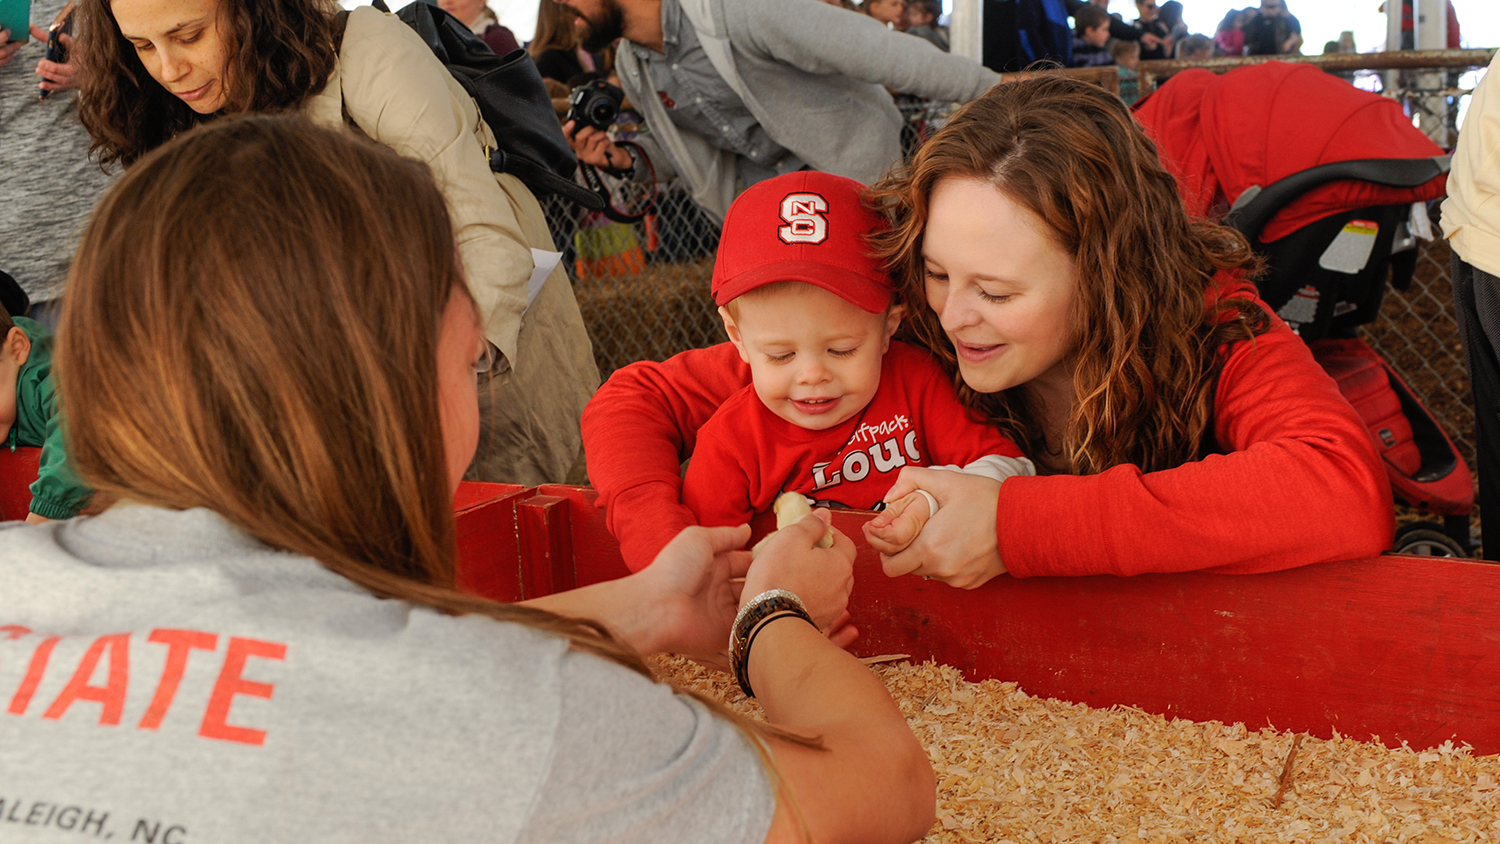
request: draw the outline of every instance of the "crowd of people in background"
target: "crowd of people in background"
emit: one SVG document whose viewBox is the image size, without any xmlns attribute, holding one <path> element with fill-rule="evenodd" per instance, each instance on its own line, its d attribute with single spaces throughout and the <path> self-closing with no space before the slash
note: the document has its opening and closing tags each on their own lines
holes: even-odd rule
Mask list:
<svg viewBox="0 0 1500 844">
<path fill-rule="evenodd" d="M 1061 5 L 1071 23 L 1071 43 L 1066 50 L 1024 30 L 1046 22 L 1049 5 L 1035 0 L 1036 10 L 1026 11 L 1027 2 L 1014 3 L 1021 39 L 1032 47 L 1025 57 L 1030 60 L 1053 60 L 1070 67 L 1118 66 L 1127 77 L 1138 62 L 1163 59 L 1196 60 L 1225 57 L 1302 54 L 1304 43 L 1299 19 L 1289 11 L 1287 0 L 1265 0 L 1258 5 L 1228 11 L 1212 34 L 1192 32 L 1183 19 L 1184 5 L 1178 0 L 1135 0 L 1136 16 L 1132 22 L 1108 10 L 1108 0 L 1065 0 Z M 584 74 L 607 73 L 613 57 L 582 51 L 576 43 L 580 19 L 552 0 L 542 0 L 534 39 L 526 44 L 544 77 L 562 83 Z M 950 50 L 949 32 L 943 20 L 942 0 L 822 0 L 822 2 L 866 15 L 892 30 L 923 38 L 945 52 Z M 440 0 L 440 5 L 466 22 L 501 56 L 519 47 L 515 36 L 482 0 Z M 1346 31 L 1339 40 L 1325 43 L 1324 54 L 1355 52 L 1352 33 Z M 1458 22 L 1450 1 L 1448 49 L 1458 48 Z M 1011 70 L 1019 68 L 986 61 L 995 70 Z M 1405 36 L 1410 41 L 1410 6 L 1408 2 Z"/>
<path fill-rule="evenodd" d="M 1127 23 L 1120 14 L 1108 12 L 1108 0 L 1066 0 L 1064 5 L 1074 24 L 1070 56 L 1062 63 L 1072 67 L 1092 67 L 1114 64 L 1131 71 L 1136 61 L 1169 59 L 1192 60 L 1226 57 L 1302 54 L 1304 43 L 1300 21 L 1289 9 L 1287 0 L 1264 0 L 1259 5 L 1229 10 L 1211 35 L 1191 32 L 1183 19 L 1184 5 L 1176 0 L 1135 0 L 1137 18 Z M 1450 0 L 1447 5 L 1446 49 L 1459 49 L 1461 40 L 1458 17 Z M 1345 31 L 1338 40 L 1325 43 L 1323 54 L 1356 52 L 1352 31 Z M 1413 21 L 1410 2 L 1403 3 L 1402 49 L 1414 49 Z"/>
<path fill-rule="evenodd" d="M 946 53 L 950 48 L 947 27 L 939 24 L 943 11 L 941 0 L 864 0 L 858 4 L 850 0 L 822 0 L 826 3 L 861 12 L 884 24 L 891 29 L 924 38 Z"/>
<path fill-rule="evenodd" d="M 1074 67 L 1092 67 L 1114 64 L 1129 72 L 1138 61 L 1168 59 L 1187 60 L 1260 55 L 1301 54 L 1303 42 L 1300 23 L 1289 11 L 1285 0 L 1263 0 L 1260 6 L 1229 10 L 1212 36 L 1191 32 L 1183 18 L 1184 5 L 1176 0 L 1168 0 L 1160 5 L 1154 0 L 1136 0 L 1137 19 L 1122 30 L 1123 16 L 1107 13 L 1105 3 L 1090 3 L 1072 11 L 1075 32 L 1070 65 Z M 1348 46 L 1340 51 L 1353 51 L 1351 33 Z"/>
<path fill-rule="evenodd" d="M 1136 19 L 1126 22 L 1121 14 L 1108 12 L 1108 0 L 1064 0 L 1062 6 L 1074 24 L 1070 58 L 1062 63 L 1075 67 L 1093 67 L 1110 64 L 1126 65 L 1136 50 L 1116 50 L 1115 41 L 1137 42 L 1140 60 L 1179 59 L 1187 60 L 1258 55 L 1300 54 L 1304 45 L 1300 22 L 1289 10 L 1286 0 L 1266 0 L 1258 5 L 1228 11 L 1212 35 L 1191 32 L 1183 18 L 1184 6 L 1179 0 L 1136 0 Z M 892 29 L 926 39 L 945 52 L 950 49 L 948 27 L 940 22 L 944 14 L 941 0 L 821 0 L 828 4 L 865 14 Z M 440 0 L 440 5 L 466 22 L 501 56 L 518 48 L 519 41 L 482 0 Z M 542 65 L 541 54 L 566 39 L 560 34 L 576 28 L 579 19 L 551 0 L 542 0 L 535 38 L 525 46 Z M 564 82 L 572 76 L 596 71 L 585 61 L 562 58 L 568 47 L 548 60 L 561 66 L 558 73 L 549 74 L 543 66 L 543 76 Z M 1337 41 L 1326 42 L 1323 53 L 1355 52 L 1351 32 L 1347 32 Z M 1458 19 L 1450 1 L 1448 5 L 1448 49 L 1459 48 Z M 1412 49 L 1411 5 L 1405 2 L 1404 49 Z"/>
</svg>

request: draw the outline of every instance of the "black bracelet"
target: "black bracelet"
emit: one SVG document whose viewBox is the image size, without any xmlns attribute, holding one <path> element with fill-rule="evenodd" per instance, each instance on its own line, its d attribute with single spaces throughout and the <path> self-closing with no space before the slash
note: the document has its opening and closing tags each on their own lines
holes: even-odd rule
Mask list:
<svg viewBox="0 0 1500 844">
<path fill-rule="evenodd" d="M 748 675 L 748 666 L 750 650 L 760 631 L 772 621 L 783 617 L 794 616 L 816 626 L 800 600 L 795 594 L 780 589 L 767 591 L 753 598 L 742 607 L 734 623 L 730 644 L 731 665 L 733 673 L 742 691 L 749 697 L 755 697 Z"/>
</svg>

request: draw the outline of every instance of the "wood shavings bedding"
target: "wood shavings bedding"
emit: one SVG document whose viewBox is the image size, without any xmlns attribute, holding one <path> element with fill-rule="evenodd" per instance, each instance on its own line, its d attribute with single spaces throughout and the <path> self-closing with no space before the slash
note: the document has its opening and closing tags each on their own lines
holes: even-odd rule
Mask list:
<svg viewBox="0 0 1500 844">
<path fill-rule="evenodd" d="M 1064 842 L 1127 844 L 1321 842 L 1438 844 L 1500 841 L 1500 756 L 1477 757 L 1450 742 L 1426 752 L 1392 748 L 1342 737 L 1327 740 L 1302 736 L 1288 770 L 1287 760 L 1296 737 L 1273 729 L 1249 730 L 1243 725 L 1168 719 L 1126 707 L 1103 709 L 1029 696 L 1013 683 L 964 681 L 960 671 L 947 665 L 902 663 L 874 665 L 931 758 L 938 781 L 937 821 L 926 840 L 929 844 Z M 752 717 L 762 717 L 758 705 L 743 696 L 730 678 L 678 657 L 659 658 L 657 672 L 679 686 L 698 691 Z M 1287 782 L 1279 807 L 1273 805 L 1286 770 Z"/>
</svg>

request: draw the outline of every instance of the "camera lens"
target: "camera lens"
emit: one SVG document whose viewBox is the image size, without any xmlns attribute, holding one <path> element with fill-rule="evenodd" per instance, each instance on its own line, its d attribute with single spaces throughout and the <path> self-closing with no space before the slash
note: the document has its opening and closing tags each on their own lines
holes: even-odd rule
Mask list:
<svg viewBox="0 0 1500 844">
<path fill-rule="evenodd" d="M 618 110 L 614 103 L 606 96 L 595 97 L 595 101 L 590 104 L 587 112 L 590 122 L 601 128 L 611 125 L 617 115 Z"/>
</svg>

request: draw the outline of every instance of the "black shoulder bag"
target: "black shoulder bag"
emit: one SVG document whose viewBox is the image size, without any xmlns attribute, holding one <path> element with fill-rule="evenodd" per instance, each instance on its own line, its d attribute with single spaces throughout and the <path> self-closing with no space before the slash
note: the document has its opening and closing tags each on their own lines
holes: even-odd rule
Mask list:
<svg viewBox="0 0 1500 844">
<path fill-rule="evenodd" d="M 487 44 L 454 16 L 434 4 L 418 0 L 401 9 L 396 16 L 414 30 L 477 104 L 481 115 L 494 134 L 499 148 L 487 150 L 491 171 L 513 174 L 538 196 L 557 194 L 594 212 L 604 209 L 605 200 L 573 180 L 578 163 L 561 129 L 548 92 L 529 53 L 519 49 L 501 58 Z M 374 8 L 389 12 L 384 0 L 373 0 Z"/>
</svg>

